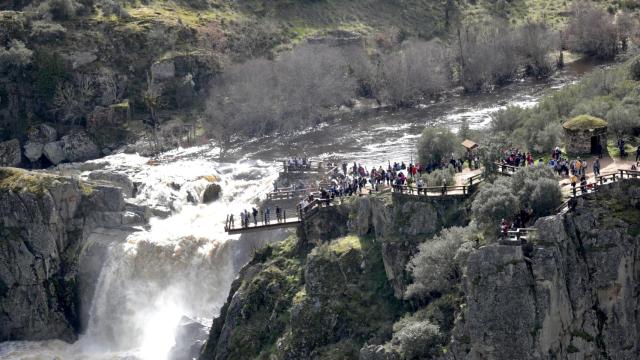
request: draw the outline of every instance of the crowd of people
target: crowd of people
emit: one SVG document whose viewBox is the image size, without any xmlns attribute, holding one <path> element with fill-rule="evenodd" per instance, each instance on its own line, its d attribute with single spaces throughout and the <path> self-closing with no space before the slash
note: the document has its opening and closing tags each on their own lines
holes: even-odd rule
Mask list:
<svg viewBox="0 0 640 360">
<path fill-rule="evenodd" d="M 547 162 L 542 158 L 539 158 L 537 163 L 530 152 L 524 153 L 516 148 L 504 150 L 501 162 L 503 166 L 502 171 L 506 171 L 506 166 L 516 167 L 535 166 L 541 167 L 546 166 L 554 170 L 559 176 L 568 177 L 573 175 L 578 176 L 586 176 L 589 166 L 589 162 L 585 159 L 578 157 L 574 159 L 569 159 L 563 155 L 562 151 L 558 146 L 551 151 L 551 156 Z M 594 177 L 600 175 L 601 166 L 599 156 L 593 159 L 592 169 Z"/>
</svg>

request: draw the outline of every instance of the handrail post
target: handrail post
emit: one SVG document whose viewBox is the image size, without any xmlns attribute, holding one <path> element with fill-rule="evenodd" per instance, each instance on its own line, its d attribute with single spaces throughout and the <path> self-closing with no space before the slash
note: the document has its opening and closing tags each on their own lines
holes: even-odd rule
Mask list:
<svg viewBox="0 0 640 360">
<path fill-rule="evenodd" d="M 466 195 L 466 186 L 463 185 L 463 195 Z"/>
</svg>

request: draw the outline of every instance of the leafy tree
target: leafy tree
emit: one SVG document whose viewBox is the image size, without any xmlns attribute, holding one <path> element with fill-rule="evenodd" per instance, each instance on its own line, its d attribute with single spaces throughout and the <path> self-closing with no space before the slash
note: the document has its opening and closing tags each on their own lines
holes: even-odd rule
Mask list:
<svg viewBox="0 0 640 360">
<path fill-rule="evenodd" d="M 562 201 L 562 194 L 557 180 L 548 178 L 540 178 L 535 183 L 535 187 L 530 195 L 529 202 L 530 205 L 533 210 L 533 215 L 537 217 L 544 216 L 552 214 L 554 210 L 558 208 Z"/>
<path fill-rule="evenodd" d="M 448 168 L 443 169 L 439 169 L 435 170 L 430 173 L 421 175 L 426 187 L 430 187 L 441 186 L 445 184 L 449 186 L 455 185 L 455 169 L 451 166 L 446 167 Z"/>
<path fill-rule="evenodd" d="M 622 138 L 626 134 L 631 134 L 634 128 L 640 126 L 640 121 L 638 121 L 638 109 L 627 107 L 629 106 L 618 105 L 607 112 L 606 119 L 608 123 L 608 127 L 618 138 Z"/>
<path fill-rule="evenodd" d="M 477 222 L 479 227 L 487 234 L 497 234 L 499 231 L 499 226 L 502 219 L 511 219 L 519 212 L 520 208 L 519 200 L 512 191 L 509 179 L 499 179 L 492 184 L 488 183 L 482 186 L 472 204 L 472 213 L 473 217 Z"/>
<path fill-rule="evenodd" d="M 63 82 L 67 77 L 67 72 L 62 58 L 58 53 L 45 51 L 38 51 L 35 56 L 34 63 L 36 67 L 36 84 L 41 96 L 45 99 L 49 99 L 53 98 L 59 84 Z"/>
<path fill-rule="evenodd" d="M 33 52 L 26 47 L 24 43 L 18 40 L 13 40 L 9 43 L 9 47 L 7 48 L 0 47 L 0 73 L 12 67 L 20 68 L 25 66 L 31 63 Z"/>
<path fill-rule="evenodd" d="M 450 158 L 458 152 L 460 146 L 458 138 L 447 127 L 426 127 L 419 140 L 417 148 L 418 156 L 419 159 L 422 164 L 439 163 Z"/>
<path fill-rule="evenodd" d="M 452 289 L 459 281 L 462 274 L 462 259 L 455 257 L 462 244 L 470 240 L 476 231 L 475 227 L 471 226 L 465 228 L 457 227 L 453 227 L 442 230 L 440 234 L 431 239 L 419 245 L 418 252 L 410 261 L 407 266 L 407 269 L 411 274 L 413 278 L 413 284 L 409 285 L 405 294 L 405 298 L 409 299 L 416 298 L 426 298 L 431 292 L 445 293 Z"/>
</svg>

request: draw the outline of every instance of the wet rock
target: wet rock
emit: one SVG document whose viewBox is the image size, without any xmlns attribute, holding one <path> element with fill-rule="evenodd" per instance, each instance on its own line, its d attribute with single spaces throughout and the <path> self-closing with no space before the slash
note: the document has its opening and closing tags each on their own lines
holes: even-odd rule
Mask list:
<svg viewBox="0 0 640 360">
<path fill-rule="evenodd" d="M 66 160 L 66 156 L 63 150 L 63 141 L 54 141 L 46 144 L 43 149 L 43 154 L 53 165 L 57 165 L 62 162 Z"/>
<path fill-rule="evenodd" d="M 175 340 L 175 344 L 168 356 L 168 360 L 188 360 L 197 358 L 200 353 L 200 351 L 208 336 L 208 331 L 207 327 L 198 322 L 183 316 L 181 319 L 176 331 Z"/>
<path fill-rule="evenodd" d="M 44 145 L 41 143 L 29 141 L 24 146 L 24 156 L 32 162 L 35 162 L 39 160 L 43 154 Z"/>
<path fill-rule="evenodd" d="M 13 139 L 5 142 L 0 142 L 0 166 L 8 166 L 13 167 L 18 166 L 21 162 L 21 152 L 20 143 L 17 139 Z"/>
<path fill-rule="evenodd" d="M 44 144 L 57 140 L 58 136 L 56 129 L 46 124 L 38 124 L 40 125 L 30 127 L 27 134 L 29 141 Z"/>
<path fill-rule="evenodd" d="M 219 184 L 213 183 L 207 185 L 201 197 L 203 203 L 210 203 L 214 201 L 219 199 L 222 190 Z"/>
<path fill-rule="evenodd" d="M 90 160 L 99 157 L 100 153 L 97 146 L 85 132 L 80 131 L 62 137 L 63 151 L 67 159 L 72 162 L 76 162 Z"/>
<path fill-rule="evenodd" d="M 107 182 L 121 189 L 123 193 L 127 197 L 133 197 L 134 186 L 132 182 L 126 175 L 106 170 L 97 170 L 91 172 L 88 177 L 91 180 L 97 180 Z"/>
</svg>

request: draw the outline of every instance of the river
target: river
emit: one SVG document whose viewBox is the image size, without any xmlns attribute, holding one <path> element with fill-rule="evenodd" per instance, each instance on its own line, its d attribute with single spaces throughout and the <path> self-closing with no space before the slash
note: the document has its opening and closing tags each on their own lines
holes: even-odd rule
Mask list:
<svg viewBox="0 0 640 360">
<path fill-rule="evenodd" d="M 457 129 L 463 119 L 467 119 L 472 128 L 482 128 L 489 122 L 491 114 L 509 105 L 534 106 L 544 94 L 573 82 L 592 69 L 593 65 L 573 62 L 548 81 L 523 80 L 487 94 L 453 96 L 440 102 L 397 111 L 379 110 L 355 115 L 348 112 L 332 123 L 286 136 L 272 136 L 245 142 L 231 151 L 225 161 L 218 161 L 218 149 L 208 145 L 170 151 L 159 156 L 157 164 L 149 164 L 149 159 L 136 155 L 118 154 L 94 161 L 106 163 L 106 169 L 128 175 L 132 180 L 142 184 L 135 202 L 171 212 L 168 218 L 152 218 L 148 226 L 111 245 L 93 295 L 82 299 L 91 305 L 87 330 L 75 344 L 68 344 L 61 341 L 7 342 L 0 344 L 0 359 L 166 359 L 173 347 L 177 329 L 184 316 L 208 326 L 226 299 L 232 281 L 255 247 L 281 239 L 285 234 L 278 232 L 263 234 L 258 237 L 242 238 L 224 233 L 223 226 L 227 212 L 237 213 L 253 204 L 271 188 L 278 175 L 280 160 L 293 156 L 305 155 L 311 158 L 338 158 L 367 165 L 383 165 L 390 161 L 407 161 L 413 157 L 417 140 L 425 125 L 442 124 Z M 222 198 L 208 205 L 194 205 L 187 201 L 187 192 L 198 193 L 206 184 L 204 176 L 219 176 L 223 192 Z"/>
</svg>

